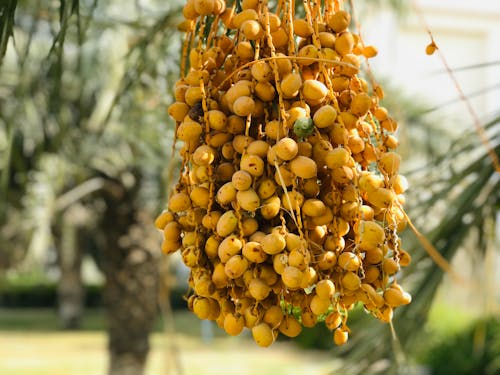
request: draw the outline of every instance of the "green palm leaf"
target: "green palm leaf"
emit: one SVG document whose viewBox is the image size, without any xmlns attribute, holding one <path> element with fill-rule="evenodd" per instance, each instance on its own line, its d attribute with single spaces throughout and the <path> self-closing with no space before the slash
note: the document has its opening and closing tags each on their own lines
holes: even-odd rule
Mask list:
<svg viewBox="0 0 500 375">
<path fill-rule="evenodd" d="M 479 233 L 479 239 L 471 255 L 476 260 L 483 259 L 487 248 L 493 239 L 484 234 L 485 221 L 494 221 L 500 202 L 500 180 L 485 149 L 479 142 L 475 133 L 467 132 L 455 144 L 451 151 L 439 158 L 437 164 L 416 172 L 410 177 L 424 183 L 415 190 L 428 190 L 434 186 L 439 187 L 428 199 L 420 200 L 409 207 L 410 217 L 418 218 L 417 223 L 432 222 L 434 227 L 427 229 L 426 237 L 438 248 L 441 255 L 450 262 L 468 237 L 475 233 Z M 363 374 L 379 372 L 373 364 L 380 365 L 380 360 L 385 359 L 385 366 L 378 366 L 381 372 L 404 373 L 404 368 L 407 364 L 405 353 L 411 353 L 417 343 L 425 337 L 424 327 L 437 290 L 441 283 L 444 275 L 443 270 L 431 260 L 421 247 L 416 237 L 407 231 L 403 242 L 413 256 L 412 266 L 404 272 L 402 283 L 409 285 L 414 299 L 411 304 L 396 310 L 393 321 L 397 338 L 391 338 L 390 326 L 366 319 L 356 322 L 360 326 L 353 327 L 354 335 L 344 352 L 346 360 L 342 369 L 346 374 Z M 493 141 L 494 151 L 500 154 L 500 116 L 485 125 Z M 467 287 L 475 287 L 476 280 L 467 280 Z M 468 161 L 455 163 L 459 155 Z M 465 287 L 461 284 L 455 285 L 459 288 Z"/>
</svg>

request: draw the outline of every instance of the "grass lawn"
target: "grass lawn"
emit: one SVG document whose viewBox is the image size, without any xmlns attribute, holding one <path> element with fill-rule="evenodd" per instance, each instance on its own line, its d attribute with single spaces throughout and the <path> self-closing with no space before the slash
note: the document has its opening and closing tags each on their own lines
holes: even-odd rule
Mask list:
<svg viewBox="0 0 500 375">
<path fill-rule="evenodd" d="M 209 341 L 203 341 L 201 337 L 201 322 L 189 312 L 175 312 L 176 333 L 155 332 L 152 337 L 152 349 L 146 373 L 151 375 L 162 374 L 177 374 L 175 363 L 179 363 L 183 374 L 215 375 L 233 373 L 240 375 L 254 374 L 265 375 L 297 375 L 301 374 L 316 375 L 328 373 L 337 360 L 328 352 L 300 351 L 290 343 L 282 342 L 275 343 L 271 348 L 261 349 L 254 344 L 248 334 L 237 337 L 228 337 L 213 327 L 214 337 Z M 57 318 L 52 310 L 5 310 L 0 310 L 0 375 L 94 375 L 105 374 L 107 365 L 106 338 L 105 334 L 101 329 L 103 325 L 102 316 L 99 311 L 91 311 L 86 314 L 83 331 L 69 332 L 57 331 Z"/>
<path fill-rule="evenodd" d="M 192 313 L 185 311 L 176 311 L 173 316 L 175 332 L 165 333 L 162 329 L 164 321 L 158 320 L 155 332 L 152 336 L 151 349 L 146 374 L 151 375 L 163 374 L 214 375 L 234 373 L 240 375 L 303 375 L 319 375 L 330 373 L 338 362 L 332 353 L 299 349 L 290 342 L 278 342 L 266 349 L 260 348 L 254 344 L 248 331 L 238 337 L 228 337 L 212 323 L 205 322 L 205 327 Z M 90 310 L 86 311 L 81 331 L 60 331 L 55 310 L 0 309 L 0 375 L 105 375 L 107 365 L 106 336 L 104 330 L 104 313 L 99 310 Z M 430 320 L 427 327 L 435 335 L 445 335 L 458 331 L 473 320 L 474 314 L 442 304 L 435 304 L 430 314 Z M 210 339 L 202 339 L 202 333 L 208 330 L 212 334 Z M 182 372 L 175 371 L 180 366 Z"/>
</svg>

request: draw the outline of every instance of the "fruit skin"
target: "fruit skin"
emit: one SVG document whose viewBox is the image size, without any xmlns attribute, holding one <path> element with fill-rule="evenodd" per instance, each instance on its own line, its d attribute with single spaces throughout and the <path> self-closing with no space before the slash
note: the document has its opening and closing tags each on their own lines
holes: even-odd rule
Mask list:
<svg viewBox="0 0 500 375">
<path fill-rule="evenodd" d="M 302 89 L 302 92 L 306 100 L 310 100 L 311 101 L 316 102 L 324 100 L 328 93 L 328 89 L 325 84 L 317 80 L 313 80 L 309 79 L 304 81 Z"/>
<path fill-rule="evenodd" d="M 337 117 L 337 113 L 335 109 L 330 105 L 324 105 L 318 109 L 315 113 L 313 117 L 314 124 L 319 128 L 326 128 L 334 124 Z"/>
<path fill-rule="evenodd" d="M 351 104 L 351 112 L 358 117 L 363 116 L 367 113 L 370 108 L 372 104 L 372 100 L 370 96 L 365 93 L 361 93 L 353 97 Z"/>
<path fill-rule="evenodd" d="M 306 179 L 312 178 L 317 176 L 317 166 L 313 159 L 303 156 L 299 155 L 293 159 L 290 163 L 290 168 L 292 172 L 298 177 Z"/>
<path fill-rule="evenodd" d="M 332 298 L 335 292 L 335 285 L 332 281 L 328 279 L 325 279 L 320 281 L 316 284 L 316 288 L 315 290 L 317 295 L 322 299 L 328 299 Z"/>
<path fill-rule="evenodd" d="M 258 278 L 253 278 L 248 287 L 249 291 L 253 298 L 254 298 L 259 301 L 266 299 L 269 294 L 271 290 L 269 286 L 262 279 Z"/>
<path fill-rule="evenodd" d="M 361 220 L 357 226 L 359 234 L 359 247 L 363 250 L 370 250 L 374 249 L 378 247 L 382 244 L 385 239 L 385 233 L 383 228 L 377 223 L 375 221 Z"/>
<path fill-rule="evenodd" d="M 233 106 L 233 112 L 238 115 L 241 116 L 247 116 L 253 113 L 255 109 L 255 105 L 256 105 L 254 100 L 248 96 L 241 96 L 234 101 Z"/>
<path fill-rule="evenodd" d="M 169 202 L 169 209 L 174 212 L 181 212 L 186 210 L 190 208 L 191 206 L 191 201 L 189 197 L 186 193 L 181 192 L 175 194 L 170 197 Z"/>
<path fill-rule="evenodd" d="M 293 21 L 293 26 L 295 34 L 303 38 L 306 38 L 313 34 L 313 28 L 308 24 L 306 20 L 302 19 L 296 19 L 294 20 Z"/>
<path fill-rule="evenodd" d="M 217 222 L 216 231 L 218 235 L 224 237 L 230 234 L 236 230 L 238 223 L 238 218 L 233 210 L 231 210 L 226 212 L 221 216 Z"/>
<path fill-rule="evenodd" d="M 313 217 L 318 216 L 320 216 L 326 213 L 327 209 L 327 208 L 324 202 L 318 199 L 307 199 L 304 203 L 302 207 L 302 211 L 305 215 Z"/>
<path fill-rule="evenodd" d="M 357 289 L 361 286 L 361 281 L 359 277 L 356 273 L 349 271 L 344 274 L 344 275 L 342 279 L 342 285 L 347 289 L 353 291 Z"/>
<path fill-rule="evenodd" d="M 403 290 L 399 285 L 391 285 L 391 287 L 385 290 L 383 294 L 384 299 L 387 305 L 392 307 L 396 307 L 407 304 L 411 303 L 411 295 Z"/>
<path fill-rule="evenodd" d="M 250 241 L 245 243 L 242 250 L 242 254 L 251 262 L 258 263 L 262 263 L 266 261 L 268 257 L 266 253 L 263 251 L 262 246 L 259 242 L 255 241 Z"/>
<path fill-rule="evenodd" d="M 328 329 L 333 330 L 340 326 L 342 322 L 342 317 L 339 312 L 335 311 L 334 311 L 330 313 L 329 313 L 325 319 L 325 323 Z"/>
<path fill-rule="evenodd" d="M 254 340 L 259 346 L 264 347 L 268 347 L 274 342 L 276 337 L 271 328 L 267 323 L 260 323 L 252 328 L 252 336 Z"/>
<path fill-rule="evenodd" d="M 214 162 L 216 153 L 214 149 L 211 147 L 207 145 L 202 145 L 197 148 L 193 154 L 192 159 L 193 157 L 193 161 L 196 165 L 205 166 L 211 164 Z"/>
<path fill-rule="evenodd" d="M 264 161 L 258 156 L 256 155 L 244 154 L 241 159 L 240 166 L 241 170 L 242 170 L 246 171 L 252 175 L 252 176 L 257 177 L 261 176 L 264 172 Z"/>
<path fill-rule="evenodd" d="M 280 253 L 286 246 L 286 241 L 283 235 L 276 230 L 273 230 L 271 234 L 265 235 L 261 242 L 262 246 L 264 252 L 270 255 L 274 255 Z"/>
<path fill-rule="evenodd" d="M 232 256 L 238 254 L 242 248 L 243 245 L 241 240 L 235 235 L 230 235 L 220 242 L 217 253 L 218 253 L 218 256 L 222 263 L 226 263 Z"/>
<path fill-rule="evenodd" d="M 214 12 L 215 8 L 215 0 L 194 0 L 194 7 L 197 13 L 201 15 L 208 15 Z"/>
<path fill-rule="evenodd" d="M 166 224 L 163 230 L 164 239 L 172 241 L 179 241 L 181 238 L 182 229 L 180 225 L 176 222 L 173 221 Z"/>
<path fill-rule="evenodd" d="M 346 30 L 350 23 L 351 19 L 351 17 L 349 13 L 345 11 L 341 10 L 336 12 L 333 15 L 328 18 L 327 22 L 329 27 L 334 31 L 338 33 L 343 31 Z"/>
<path fill-rule="evenodd" d="M 433 55 L 434 53 L 438 48 L 434 41 L 431 42 L 431 43 L 427 45 L 425 51 L 427 55 Z"/>
<path fill-rule="evenodd" d="M 280 306 L 274 305 L 267 309 L 266 311 L 263 318 L 264 322 L 268 324 L 272 327 L 276 327 L 280 324 L 283 319 L 284 315 L 282 310 Z"/>
<path fill-rule="evenodd" d="M 327 312 L 329 307 L 330 307 L 330 300 L 328 299 L 323 299 L 318 295 L 314 295 L 311 301 L 310 306 L 311 311 L 316 315 L 321 315 Z"/>
<path fill-rule="evenodd" d="M 224 320 L 223 327 L 226 332 L 227 333 L 232 336 L 236 336 L 238 335 L 243 331 L 244 327 L 244 317 L 238 314 L 237 315 L 229 313 L 225 316 Z"/>
<path fill-rule="evenodd" d="M 340 346 L 345 344 L 348 340 L 348 331 L 344 329 L 341 327 L 337 328 L 336 328 L 334 332 L 334 341 L 336 345 Z"/>
<path fill-rule="evenodd" d="M 261 204 L 260 199 L 256 192 L 252 188 L 247 190 L 243 190 L 236 193 L 236 198 L 238 203 L 241 208 L 249 212 L 254 212 L 259 208 Z"/>
<path fill-rule="evenodd" d="M 379 168 L 381 172 L 385 173 L 390 176 L 396 175 L 398 171 L 400 166 L 401 160 L 401 158 L 397 153 L 393 152 L 386 152 L 380 157 L 379 162 Z"/>
<path fill-rule="evenodd" d="M 239 255 L 233 255 L 227 262 L 225 266 L 225 272 L 227 276 L 231 279 L 235 279 L 243 275 L 243 274 L 248 268 L 248 261 L 243 257 Z"/>
<path fill-rule="evenodd" d="M 303 274 L 298 268 L 290 266 L 287 266 L 283 271 L 282 275 L 281 275 L 283 283 L 289 288 L 292 289 L 297 289 L 300 287 Z"/>
<path fill-rule="evenodd" d="M 300 323 L 291 315 L 286 315 L 279 326 L 279 329 L 280 333 L 284 334 L 284 335 L 292 338 L 297 336 L 301 333 L 302 329 L 302 327 Z"/>
<path fill-rule="evenodd" d="M 302 79 L 300 75 L 296 73 L 289 73 L 289 74 L 285 76 L 281 82 L 281 89 L 283 93 L 286 97 L 293 97 L 297 95 L 302 85 Z"/>
<path fill-rule="evenodd" d="M 286 161 L 291 160 L 297 155 L 298 151 L 298 146 L 296 142 L 296 141 L 291 138 L 287 137 L 286 137 L 278 141 L 275 147 L 276 147 L 276 153 L 279 158 Z"/>
</svg>

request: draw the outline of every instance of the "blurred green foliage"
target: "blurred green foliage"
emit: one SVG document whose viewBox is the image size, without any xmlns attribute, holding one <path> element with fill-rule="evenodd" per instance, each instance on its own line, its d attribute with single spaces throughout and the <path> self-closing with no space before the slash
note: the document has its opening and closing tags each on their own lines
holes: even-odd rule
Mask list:
<svg viewBox="0 0 500 375">
<path fill-rule="evenodd" d="M 430 368 L 433 375 L 468 375 L 472 374 L 495 375 L 500 373 L 500 317 L 485 317 L 466 326 L 460 331 L 451 335 L 442 335 L 437 338 L 435 338 L 437 342 L 433 345 L 428 347 L 421 356 L 420 361 Z"/>
<path fill-rule="evenodd" d="M 107 208 L 102 195 L 120 193 L 120 189 L 131 192 L 134 198 L 127 202 L 132 209 L 146 211 L 152 216 L 158 212 L 167 192 L 166 168 L 173 137 L 173 127 L 166 115 L 166 106 L 171 100 L 171 83 L 178 74 L 180 38 L 175 29 L 179 14 L 179 1 L 166 2 L 151 0 L 140 4 L 132 0 L 97 2 L 99 1 L 50 1 L 9 1 L 0 5 L 1 39 L 9 42 L 0 70 L 0 268 L 12 268 L 24 261 L 29 270 L 45 265 L 63 221 L 71 220 L 88 238 L 80 244 L 84 251 L 94 252 L 104 234 L 99 221 Z"/>
<path fill-rule="evenodd" d="M 7 284 L 3 283 L 0 284 L 0 308 L 44 308 L 57 306 L 58 298 L 57 284 L 52 282 L 40 283 L 20 283 L 16 282 Z M 85 307 L 90 308 L 102 307 L 103 303 L 102 299 L 103 285 L 98 285 L 86 284 L 84 287 Z M 187 309 L 187 304 L 184 297 L 186 289 L 179 287 L 170 290 L 170 304 L 174 310 L 182 310 Z"/>
<path fill-rule="evenodd" d="M 31 284 L 19 284 L 4 285 L 0 286 L 0 307 L 5 308 L 36 308 L 57 307 L 57 297 L 58 299 L 57 286 L 55 283 Z M 102 285 L 90 285 L 86 284 L 84 288 L 85 301 L 84 303 L 86 307 L 97 307 L 102 305 Z"/>
</svg>

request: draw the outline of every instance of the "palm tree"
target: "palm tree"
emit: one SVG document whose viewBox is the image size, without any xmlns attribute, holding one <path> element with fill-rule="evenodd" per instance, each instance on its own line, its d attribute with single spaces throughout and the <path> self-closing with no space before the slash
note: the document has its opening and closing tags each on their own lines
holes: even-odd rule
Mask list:
<svg viewBox="0 0 500 375">
<path fill-rule="evenodd" d="M 460 275 L 451 275 L 458 288 L 472 288 L 476 294 L 486 292 L 489 275 L 484 272 L 488 249 L 494 249 L 496 239 L 494 232 L 500 206 L 500 179 L 488 152 L 475 131 L 471 129 L 452 142 L 450 148 L 440 155 L 435 155 L 422 167 L 408 172 L 407 176 L 413 181 L 407 210 L 419 228 L 425 228 L 425 235 L 447 261 L 451 263 L 459 250 L 472 240 L 475 245 L 468 253 L 471 263 L 476 264 L 477 276 L 471 281 Z M 421 243 L 412 231 L 408 230 L 403 234 L 405 247 L 412 255 L 412 264 L 402 276 L 410 287 L 413 299 L 411 304 L 395 311 L 392 327 L 366 319 L 359 319 L 352 328 L 356 334 L 343 351 L 346 359 L 341 371 L 351 374 L 404 373 L 410 359 L 408 354 L 414 352 L 425 337 L 424 326 L 446 272 L 428 256 Z M 484 126 L 487 136 L 491 141 L 492 151 L 500 156 L 500 114 L 496 113 Z M 424 112 L 409 111 L 405 120 L 408 129 L 419 132 L 433 131 L 432 124 L 425 121 Z M 413 135 L 410 139 L 419 139 Z"/>
<path fill-rule="evenodd" d="M 175 10 L 156 7 L 161 10 L 136 9 L 128 2 L 119 2 L 121 7 L 132 6 L 138 17 L 122 20 L 112 6 L 118 2 L 96 3 L 60 2 L 59 19 L 48 4 L 39 4 L 37 9 L 30 8 L 27 2 L 9 0 L 0 5 L 0 56 L 6 55 L 1 73 L 0 119 L 6 146 L 0 150 L 4 163 L 1 176 L 2 214 L 8 212 L 10 221 L 36 223 L 35 239 L 40 240 L 48 233 L 57 233 L 60 263 L 69 270 L 78 268 L 78 255 L 69 263 L 65 248 L 71 254 L 80 254 L 82 248 L 98 249 L 96 257 L 107 277 L 106 295 L 110 325 L 111 374 L 140 373 L 147 353 L 147 334 L 154 316 L 157 284 L 154 245 L 145 241 L 155 237 L 147 232 L 151 202 L 154 207 L 167 189 L 157 185 L 162 158 L 168 146 L 161 103 L 169 101 L 168 95 L 158 97 L 157 92 L 167 92 L 167 79 L 177 75 L 175 35 L 170 27 Z M 496 219 L 499 203 L 499 179 L 486 153 L 473 132 L 461 136 L 446 153 L 433 159 L 429 166 L 409 174 L 413 181 L 425 181 L 419 194 L 419 183 L 413 183 L 414 191 L 408 210 L 419 226 L 424 222 L 436 223 L 424 233 L 446 259 L 451 260 L 468 236 L 479 234 L 473 257 L 482 258 L 491 238 L 484 234 L 484 225 Z M 376 371 L 371 365 L 381 358 L 392 359 L 394 372 L 401 368 L 403 353 L 411 349 L 426 318 L 444 272 L 428 258 L 415 237 L 408 233 L 405 242 L 413 256 L 413 267 L 404 274 L 413 292 L 413 303 L 397 311 L 393 324 L 399 341 L 391 341 L 388 326 L 373 322 L 353 329 L 357 334 L 346 348 L 348 373 L 366 373 Z M 486 125 L 495 153 L 500 154 L 500 117 L 496 116 Z M 131 32 L 127 42 L 122 44 L 121 55 L 108 54 L 107 47 L 121 39 L 117 34 Z M 407 120 L 415 125 L 408 128 L 433 131 L 432 123 L 423 124 L 422 116 L 410 116 Z M 15 47 L 7 43 L 18 18 L 24 20 Z M 51 30 L 54 42 L 49 52 L 39 30 L 43 25 Z M 3 236 L 20 237 L 6 222 L 1 224 Z M 430 142 L 425 151 L 435 150 Z M 165 64 L 167 54 L 172 64 Z M 100 75 L 96 66 L 103 67 Z"/>
<path fill-rule="evenodd" d="M 177 72 L 178 46 L 174 29 L 177 7 L 175 3 L 151 2 L 144 8 L 133 2 L 67 2 L 62 0 L 56 9 L 53 2 L 38 2 L 37 7 L 26 1 L 9 1 L 0 5 L 0 56 L 4 57 L 0 75 L 0 128 L 5 147 L 0 150 L 3 163 L 1 175 L 1 233 L 13 241 L 21 231 L 5 231 L 14 223 L 28 223 L 32 241 L 14 252 L 13 256 L 29 262 L 45 251 L 52 240 L 57 251 L 61 275 L 59 287 L 60 307 L 64 327 L 77 326 L 82 311 L 81 258 L 84 251 L 93 253 L 106 278 L 104 297 L 107 309 L 110 359 L 110 374 L 142 374 L 149 347 L 148 336 L 157 314 L 158 270 L 158 242 L 151 222 L 166 192 L 162 158 L 171 143 L 163 105 L 169 100 L 168 78 Z M 131 13 L 123 14 L 120 9 L 129 7 Z M 10 241 L 1 247 L 17 246 Z"/>
</svg>

